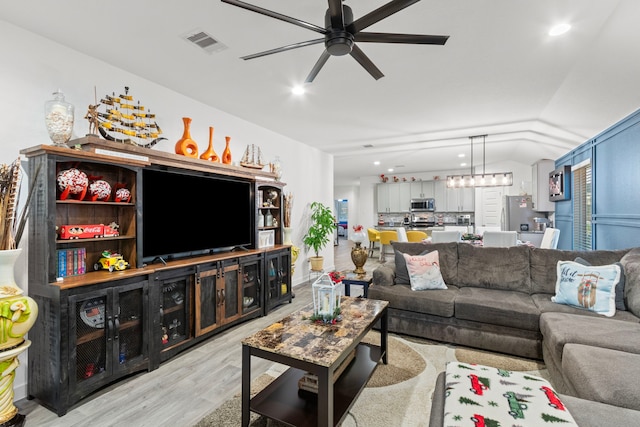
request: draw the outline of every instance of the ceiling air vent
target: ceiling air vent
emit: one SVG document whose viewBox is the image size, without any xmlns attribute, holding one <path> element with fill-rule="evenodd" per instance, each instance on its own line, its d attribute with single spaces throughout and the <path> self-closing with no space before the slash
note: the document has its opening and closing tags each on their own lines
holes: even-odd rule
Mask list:
<svg viewBox="0 0 640 427">
<path fill-rule="evenodd" d="M 223 44 L 212 37 L 212 36 L 201 30 L 194 30 L 187 33 L 182 36 L 185 40 L 198 47 L 208 53 L 218 52 L 223 50 L 228 47 Z"/>
</svg>

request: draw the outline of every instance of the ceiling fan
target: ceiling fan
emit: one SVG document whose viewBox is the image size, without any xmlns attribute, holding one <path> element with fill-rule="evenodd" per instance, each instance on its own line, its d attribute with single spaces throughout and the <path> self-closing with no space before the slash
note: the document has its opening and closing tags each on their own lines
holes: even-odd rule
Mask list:
<svg viewBox="0 0 640 427">
<path fill-rule="evenodd" d="M 315 39 L 288 45 L 246 56 L 240 58 L 247 60 L 324 42 L 325 49 L 304 82 L 311 83 L 324 65 L 331 56 L 339 56 L 350 54 L 376 81 L 384 75 L 373 63 L 356 44 L 356 42 L 423 44 L 444 45 L 450 36 L 365 32 L 361 31 L 421 0 L 394 0 L 359 18 L 354 21 L 351 8 L 344 4 L 342 0 L 328 0 L 328 8 L 325 14 L 325 28 L 237 0 L 221 0 L 223 2 L 274 18 L 323 34 L 324 38 Z"/>
</svg>

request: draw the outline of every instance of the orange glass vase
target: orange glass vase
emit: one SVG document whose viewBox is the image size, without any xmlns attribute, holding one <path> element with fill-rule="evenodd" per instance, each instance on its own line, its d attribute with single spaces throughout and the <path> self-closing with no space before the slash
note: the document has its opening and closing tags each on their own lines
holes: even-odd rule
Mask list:
<svg viewBox="0 0 640 427">
<path fill-rule="evenodd" d="M 196 142 L 191 139 L 190 131 L 190 127 L 192 119 L 187 117 L 183 117 L 184 129 L 182 138 L 177 141 L 175 146 L 175 150 L 176 154 L 186 155 L 185 156 L 197 158 L 198 156 L 198 147 Z"/>
<path fill-rule="evenodd" d="M 226 146 L 222 155 L 222 163 L 227 164 L 231 164 L 232 160 L 232 157 L 230 147 L 230 142 L 231 138 L 228 136 L 225 137 L 226 142 Z"/>
<path fill-rule="evenodd" d="M 220 162 L 220 158 L 215 151 L 213 147 L 213 137 L 214 127 L 209 127 L 209 144 L 207 149 L 200 157 L 200 159 L 202 159 L 214 162 Z"/>
</svg>

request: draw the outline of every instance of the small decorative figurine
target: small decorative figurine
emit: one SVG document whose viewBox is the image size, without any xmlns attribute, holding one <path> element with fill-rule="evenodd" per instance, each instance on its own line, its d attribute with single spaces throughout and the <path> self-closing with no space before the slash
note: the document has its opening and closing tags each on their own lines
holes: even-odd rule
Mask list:
<svg viewBox="0 0 640 427">
<path fill-rule="evenodd" d="M 95 270 L 105 269 L 111 272 L 117 270 L 119 271 L 124 270 L 129 267 L 129 263 L 125 261 L 122 255 L 108 250 L 106 250 L 101 253 L 102 256 L 94 266 Z"/>
</svg>

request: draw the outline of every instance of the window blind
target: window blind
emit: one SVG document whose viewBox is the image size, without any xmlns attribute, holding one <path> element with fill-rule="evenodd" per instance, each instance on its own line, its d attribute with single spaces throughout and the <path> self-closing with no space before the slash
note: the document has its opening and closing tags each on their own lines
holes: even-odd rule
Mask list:
<svg viewBox="0 0 640 427">
<path fill-rule="evenodd" d="M 589 161 L 584 165 L 573 169 L 573 174 L 572 178 L 573 186 L 572 191 L 573 197 L 573 250 L 592 250 L 592 194 L 591 165 Z"/>
</svg>

